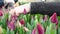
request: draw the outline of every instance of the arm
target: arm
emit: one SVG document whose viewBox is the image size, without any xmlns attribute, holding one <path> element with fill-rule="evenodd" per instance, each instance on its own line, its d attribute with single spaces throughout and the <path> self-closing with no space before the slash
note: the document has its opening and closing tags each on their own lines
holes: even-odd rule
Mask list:
<svg viewBox="0 0 60 34">
<path fill-rule="evenodd" d="M 50 16 L 55 12 L 56 12 L 59 17 L 60 15 L 60 2 L 32 2 L 31 5 L 31 14 L 35 14 L 39 13 L 42 14 L 46 14 Z"/>
<path fill-rule="evenodd" d="M 19 14 L 24 12 L 24 10 L 25 8 L 27 13 L 30 12 L 30 4 L 32 3 L 28 3 L 28 4 L 21 5 L 17 7 L 16 7 L 9 12 L 9 13 L 13 15 L 15 13 L 17 14 L 15 15 L 19 15 Z"/>
</svg>

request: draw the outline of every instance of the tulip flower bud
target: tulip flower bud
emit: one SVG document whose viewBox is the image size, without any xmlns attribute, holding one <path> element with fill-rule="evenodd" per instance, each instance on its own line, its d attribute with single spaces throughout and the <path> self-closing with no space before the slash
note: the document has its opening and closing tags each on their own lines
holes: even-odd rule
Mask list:
<svg viewBox="0 0 60 34">
<path fill-rule="evenodd" d="M 3 13 L 1 9 L 0 12 L 0 16 L 3 16 Z"/>
<path fill-rule="evenodd" d="M 15 28 L 14 21 L 10 21 L 12 22 L 8 23 L 8 28 L 12 30 L 16 29 Z"/>
<path fill-rule="evenodd" d="M 24 11 L 23 14 L 26 14 L 26 9 L 24 7 Z"/>
<path fill-rule="evenodd" d="M 38 34 L 44 34 L 44 29 L 41 24 L 37 23 L 37 26 Z"/>
<path fill-rule="evenodd" d="M 44 21 L 47 21 L 48 19 L 47 15 L 44 15 Z"/>
<path fill-rule="evenodd" d="M 56 24 L 57 26 L 58 22 L 57 15 L 55 12 L 50 18 L 51 22 Z"/>
<path fill-rule="evenodd" d="M 36 34 L 36 30 L 35 27 L 32 31 L 32 34 Z"/>
<path fill-rule="evenodd" d="M 22 26 L 25 22 L 24 19 L 21 19 L 20 22 Z"/>
<path fill-rule="evenodd" d="M 14 19 L 16 22 L 17 18 L 17 15 L 15 14 L 11 17 L 13 21 Z"/>
<path fill-rule="evenodd" d="M 29 31 L 29 29 L 25 27 L 24 28 L 25 31 Z"/>
</svg>

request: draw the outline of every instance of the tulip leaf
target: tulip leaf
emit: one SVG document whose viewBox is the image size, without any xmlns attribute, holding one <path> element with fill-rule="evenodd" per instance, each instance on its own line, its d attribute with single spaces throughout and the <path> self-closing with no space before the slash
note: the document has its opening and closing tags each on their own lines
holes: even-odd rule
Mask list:
<svg viewBox="0 0 60 34">
<path fill-rule="evenodd" d="M 14 31 L 12 30 L 10 30 L 10 34 L 14 34 Z"/>
<path fill-rule="evenodd" d="M 7 30 L 6 34 L 10 34 L 9 28 L 7 26 Z"/>
<path fill-rule="evenodd" d="M 50 34 L 50 27 L 47 26 L 46 33 L 44 34 Z"/>
<path fill-rule="evenodd" d="M 56 25 L 52 23 L 51 22 L 49 27 L 47 27 L 46 32 L 46 34 L 56 34 Z"/>
<path fill-rule="evenodd" d="M 32 27 L 28 22 L 27 24 L 27 28 L 31 30 L 32 28 Z"/>
<path fill-rule="evenodd" d="M 4 28 L 3 30 L 3 34 L 6 34 L 6 30 Z"/>
<path fill-rule="evenodd" d="M 56 24 L 53 24 L 52 22 L 51 33 L 52 34 L 56 34 L 56 30 L 57 32 L 56 28 Z"/>
<path fill-rule="evenodd" d="M 20 26 L 18 34 L 24 34 L 24 30 L 22 26 L 21 28 Z"/>
<path fill-rule="evenodd" d="M 31 30 L 30 30 L 25 33 L 27 34 L 31 34 Z"/>
</svg>

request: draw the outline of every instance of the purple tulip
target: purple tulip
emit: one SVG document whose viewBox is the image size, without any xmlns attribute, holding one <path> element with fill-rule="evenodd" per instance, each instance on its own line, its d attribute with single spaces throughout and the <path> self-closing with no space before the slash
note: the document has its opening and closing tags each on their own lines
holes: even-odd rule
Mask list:
<svg viewBox="0 0 60 34">
<path fill-rule="evenodd" d="M 41 24 L 37 23 L 39 24 L 37 24 L 38 34 L 44 34 L 44 29 Z"/>
<path fill-rule="evenodd" d="M 57 26 L 58 22 L 57 15 L 55 12 L 50 18 L 51 22 L 56 24 Z"/>
<path fill-rule="evenodd" d="M 36 34 L 36 30 L 35 27 L 32 31 L 32 34 Z"/>
<path fill-rule="evenodd" d="M 25 22 L 24 19 L 21 19 L 20 22 L 23 26 Z"/>
<path fill-rule="evenodd" d="M 44 21 L 47 21 L 48 19 L 47 15 L 44 15 Z"/>
<path fill-rule="evenodd" d="M 15 28 L 14 21 L 10 21 L 12 22 L 8 23 L 8 28 L 12 30 L 16 29 Z"/>
</svg>

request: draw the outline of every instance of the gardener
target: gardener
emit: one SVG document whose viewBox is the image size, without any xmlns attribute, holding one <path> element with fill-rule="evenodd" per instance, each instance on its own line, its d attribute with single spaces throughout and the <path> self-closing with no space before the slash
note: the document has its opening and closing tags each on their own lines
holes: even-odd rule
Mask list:
<svg viewBox="0 0 60 34">
<path fill-rule="evenodd" d="M 59 17 L 60 15 L 60 2 L 32 2 L 30 3 L 16 7 L 9 12 L 9 13 L 13 15 L 15 12 L 18 16 L 19 14 L 24 12 L 24 10 L 25 8 L 27 13 L 36 14 L 38 13 L 43 14 L 52 15 L 55 11 Z M 12 3 L 14 3 L 13 0 Z"/>
<path fill-rule="evenodd" d="M 12 14 L 14 14 L 15 11 L 18 16 L 19 14 L 24 12 L 24 10 L 25 8 L 27 13 L 35 14 L 39 13 L 42 14 L 46 14 L 50 16 L 55 12 L 56 12 L 59 17 L 60 15 L 60 2 L 32 2 L 30 3 L 16 7 L 9 12 Z"/>
</svg>

